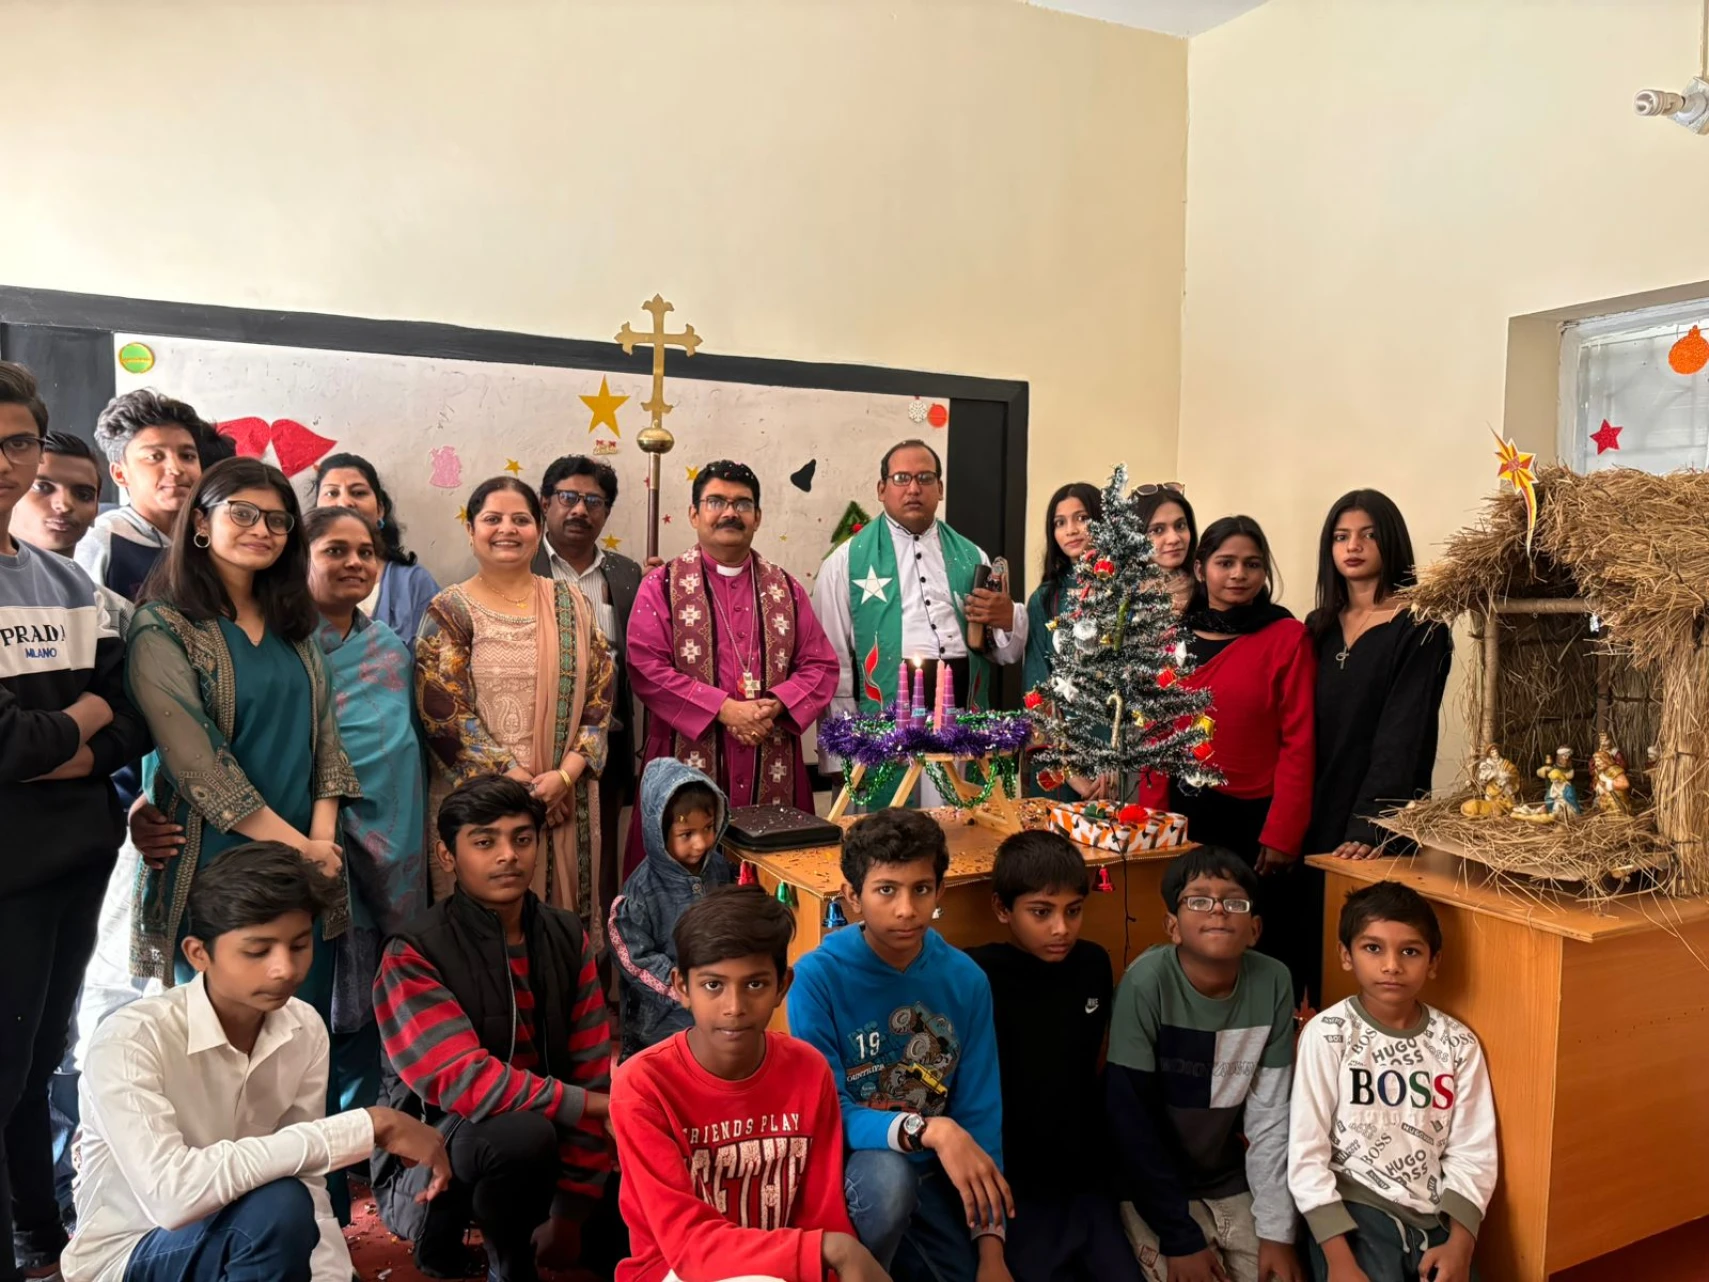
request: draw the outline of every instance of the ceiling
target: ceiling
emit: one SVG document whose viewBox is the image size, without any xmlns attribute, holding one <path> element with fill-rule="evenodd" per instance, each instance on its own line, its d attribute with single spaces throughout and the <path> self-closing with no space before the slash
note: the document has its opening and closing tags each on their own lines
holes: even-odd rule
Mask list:
<svg viewBox="0 0 1709 1282">
<path fill-rule="evenodd" d="M 1024 0 L 1034 5 L 1107 22 L 1184 37 L 1201 34 L 1259 6 L 1265 0 Z"/>
</svg>

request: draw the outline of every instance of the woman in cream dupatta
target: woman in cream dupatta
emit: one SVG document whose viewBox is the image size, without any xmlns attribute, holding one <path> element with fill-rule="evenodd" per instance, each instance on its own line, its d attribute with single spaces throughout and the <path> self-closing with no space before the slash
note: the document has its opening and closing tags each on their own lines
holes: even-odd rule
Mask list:
<svg viewBox="0 0 1709 1282">
<path fill-rule="evenodd" d="M 524 482 L 502 476 L 479 485 L 466 503 L 471 544 L 478 568 L 472 577 L 437 594 L 424 616 L 416 646 L 417 703 L 435 767 L 430 796 L 431 815 L 454 786 L 478 774 L 505 773 L 525 783 L 548 806 L 549 856 L 537 865 L 534 890 L 546 903 L 577 911 L 600 947 L 606 905 L 594 902 L 600 847 L 597 778 L 605 759 L 613 667 L 590 604 L 575 586 L 533 575 L 530 568 L 542 531 L 538 497 Z M 451 894 L 451 879 L 434 859 L 431 863 L 434 900 Z"/>
</svg>

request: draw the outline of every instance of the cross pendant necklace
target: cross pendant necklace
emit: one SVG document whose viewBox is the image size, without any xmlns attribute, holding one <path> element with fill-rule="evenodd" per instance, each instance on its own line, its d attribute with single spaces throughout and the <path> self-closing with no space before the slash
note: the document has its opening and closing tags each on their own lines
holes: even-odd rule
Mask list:
<svg viewBox="0 0 1709 1282">
<path fill-rule="evenodd" d="M 718 619 L 729 636 L 738 661 L 742 662 L 743 669 L 739 684 L 743 697 L 750 700 L 758 698 L 763 690 L 763 684 L 753 671 L 757 657 L 757 644 L 745 660 L 739 650 L 735 650 L 736 644 L 736 635 L 716 589 L 709 583 L 706 595 L 711 599 Z M 760 612 L 757 579 L 755 575 L 755 606 L 754 627 L 763 628 L 763 617 Z"/>
</svg>

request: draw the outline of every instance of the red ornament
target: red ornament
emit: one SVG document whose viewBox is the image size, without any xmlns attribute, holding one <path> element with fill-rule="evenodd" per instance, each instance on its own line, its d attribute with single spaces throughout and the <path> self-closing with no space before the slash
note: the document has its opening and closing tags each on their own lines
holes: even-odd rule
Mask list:
<svg viewBox="0 0 1709 1282">
<path fill-rule="evenodd" d="M 1037 780 L 1040 787 L 1047 791 L 1054 791 L 1062 787 L 1065 781 L 1064 776 L 1059 772 L 1048 769 L 1042 769 L 1038 772 Z"/>
<path fill-rule="evenodd" d="M 1590 439 L 1596 443 L 1598 456 L 1608 450 L 1620 450 L 1619 434 L 1623 431 L 1622 427 L 1612 425 L 1605 419 L 1602 423 L 1600 429 L 1590 435 Z"/>
<path fill-rule="evenodd" d="M 1176 683 L 1178 678 L 1174 668 L 1164 668 L 1158 675 L 1157 680 L 1158 686 L 1163 689 L 1168 689 Z"/>
<path fill-rule="evenodd" d="M 1214 750 L 1213 745 L 1208 741 L 1204 741 L 1195 745 L 1191 751 L 1194 758 L 1202 763 L 1210 758 Z"/>
<path fill-rule="evenodd" d="M 739 885 L 748 886 L 758 884 L 758 875 L 757 870 L 751 862 L 743 861 L 740 869 L 738 881 Z"/>
<path fill-rule="evenodd" d="M 1099 866 L 1095 890 L 1100 893 L 1113 893 L 1114 889 L 1107 866 Z"/>
<path fill-rule="evenodd" d="M 946 426 L 949 416 L 947 407 L 940 403 L 933 402 L 929 407 L 926 417 L 931 426 L 935 428 L 942 428 Z"/>
<path fill-rule="evenodd" d="M 851 527 L 851 534 L 857 534 L 861 532 L 865 524 L 856 522 Z"/>
<path fill-rule="evenodd" d="M 1115 572 L 1115 567 L 1112 561 L 1107 558 L 1100 558 L 1094 563 L 1093 570 L 1096 575 L 1103 578 L 1111 577 Z"/>
<path fill-rule="evenodd" d="M 1041 692 L 1037 690 L 1030 690 L 1023 696 L 1023 703 L 1026 709 L 1035 710 L 1043 704 L 1044 698 Z"/>
<path fill-rule="evenodd" d="M 1123 807 L 1118 814 L 1118 821 L 1124 824 L 1133 825 L 1141 825 L 1149 818 L 1151 811 L 1146 807 L 1135 803 Z"/>
</svg>

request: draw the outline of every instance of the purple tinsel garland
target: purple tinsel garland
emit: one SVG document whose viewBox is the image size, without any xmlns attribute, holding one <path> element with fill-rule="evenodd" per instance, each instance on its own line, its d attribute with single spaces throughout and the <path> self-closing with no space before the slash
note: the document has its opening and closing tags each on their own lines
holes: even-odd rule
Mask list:
<svg viewBox="0 0 1709 1282">
<path fill-rule="evenodd" d="M 917 727 L 911 724 L 900 726 L 885 718 L 866 718 L 845 714 L 822 721 L 818 734 L 818 744 L 848 763 L 856 763 L 872 768 L 920 754 L 941 753 L 965 758 L 1018 752 L 1029 743 L 1034 728 L 1031 718 L 1024 714 L 977 713 L 964 715 L 940 732 L 933 731 L 928 724 Z"/>
</svg>

